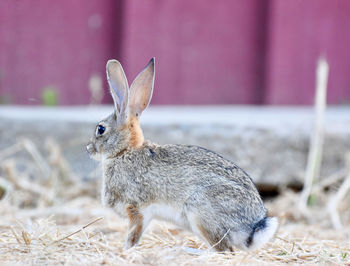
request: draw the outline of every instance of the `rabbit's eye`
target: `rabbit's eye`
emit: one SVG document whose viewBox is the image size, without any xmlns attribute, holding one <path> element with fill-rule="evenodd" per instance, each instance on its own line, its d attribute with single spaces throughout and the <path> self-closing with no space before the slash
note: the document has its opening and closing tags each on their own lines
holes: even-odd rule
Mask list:
<svg viewBox="0 0 350 266">
<path fill-rule="evenodd" d="M 98 125 L 98 130 L 97 130 L 99 135 L 102 135 L 105 131 L 105 127 L 101 125 Z"/>
</svg>

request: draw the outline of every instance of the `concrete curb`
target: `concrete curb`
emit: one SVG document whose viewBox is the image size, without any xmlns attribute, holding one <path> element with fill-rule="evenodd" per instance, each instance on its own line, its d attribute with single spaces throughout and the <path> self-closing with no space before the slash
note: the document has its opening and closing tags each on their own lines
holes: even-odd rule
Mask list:
<svg viewBox="0 0 350 266">
<path fill-rule="evenodd" d="M 280 184 L 286 184 L 301 182 L 306 163 L 308 149 L 309 137 L 313 123 L 313 108 L 301 107 L 267 107 L 245 106 L 152 106 L 142 115 L 142 124 L 146 138 L 159 143 L 182 143 L 198 145 L 211 149 L 234 161 L 248 172 L 257 183 Z M 112 106 L 55 107 L 56 108 L 38 107 L 2 106 L 0 110 L 0 149 L 15 143 L 21 137 L 27 137 L 31 139 L 41 147 L 44 139 L 51 137 L 59 142 L 66 156 L 78 174 L 86 176 L 91 169 L 96 166 L 87 156 L 85 152 L 85 145 L 99 120 L 106 116 L 113 110 Z M 332 107 L 327 110 L 325 118 L 326 134 L 322 172 L 321 176 L 325 177 L 343 167 L 345 152 L 350 151 L 350 107 Z"/>
</svg>

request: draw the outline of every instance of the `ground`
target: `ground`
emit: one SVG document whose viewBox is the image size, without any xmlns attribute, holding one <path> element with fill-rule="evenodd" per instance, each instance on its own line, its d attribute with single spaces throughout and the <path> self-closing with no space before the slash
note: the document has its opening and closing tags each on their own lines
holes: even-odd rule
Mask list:
<svg viewBox="0 0 350 266">
<path fill-rule="evenodd" d="M 350 225 L 349 198 L 345 198 L 338 207 L 343 225 L 342 229 L 334 230 L 328 213 L 325 208 L 328 198 L 335 192 L 330 189 L 314 194 L 306 213 L 301 214 L 298 210 L 297 204 L 300 199 L 300 194 L 281 187 L 280 195 L 265 202 L 271 216 L 279 217 L 280 226 L 275 237 L 260 250 L 249 252 L 237 250 L 232 253 L 218 253 L 214 251 L 194 235 L 166 223 L 153 222 L 143 236 L 138 246 L 127 250 L 123 249 L 126 227 L 126 222 L 114 214 L 112 210 L 102 208 L 99 198 L 100 169 L 96 169 L 89 177 L 82 178 L 74 173 L 60 151 L 60 146 L 53 140 L 46 140 L 47 154 L 43 155 L 34 144 L 28 140 L 0 152 L 0 265 L 142 265 L 230 265 L 234 264 L 267 265 L 278 265 L 288 263 L 317 265 L 321 264 L 334 265 L 350 265 Z"/>
<path fill-rule="evenodd" d="M 98 200 L 88 196 L 82 196 L 65 203 L 61 206 L 30 209 L 17 208 L 2 201 L 0 205 L 2 215 L 0 230 L 0 250 L 2 265 L 57 265 L 61 264 L 72 265 L 141 265 L 230 265 L 234 264 L 275 265 L 287 263 L 344 265 L 350 265 L 350 243 L 344 230 L 336 232 L 327 225 L 317 224 L 307 224 L 303 221 L 297 221 L 289 220 L 287 212 L 281 213 L 279 218 L 281 223 L 275 238 L 258 251 L 248 252 L 237 250 L 233 253 L 218 253 L 213 251 L 191 233 L 183 231 L 167 223 L 154 222 L 146 232 L 137 247 L 126 250 L 122 248 L 125 235 L 126 223 L 107 209 L 102 209 Z M 278 210 L 279 200 L 285 200 L 282 196 L 266 204 L 272 210 Z"/>
</svg>

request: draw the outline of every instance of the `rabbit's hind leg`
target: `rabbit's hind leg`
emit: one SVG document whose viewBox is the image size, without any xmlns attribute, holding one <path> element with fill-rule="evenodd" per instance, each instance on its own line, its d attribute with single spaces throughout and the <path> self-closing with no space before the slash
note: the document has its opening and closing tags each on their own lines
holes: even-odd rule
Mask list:
<svg viewBox="0 0 350 266">
<path fill-rule="evenodd" d="M 126 211 L 129 219 L 129 223 L 127 237 L 127 238 L 123 248 L 128 249 L 136 245 L 139 241 L 144 230 L 147 225 L 145 222 L 144 216 L 141 214 L 139 208 L 131 204 L 126 207 Z"/>
<path fill-rule="evenodd" d="M 219 252 L 221 252 L 228 251 L 233 252 L 233 248 L 229 240 L 230 236 L 229 232 L 223 232 L 223 230 L 217 230 L 203 221 L 203 220 L 198 218 L 198 216 L 192 213 L 188 213 L 188 215 L 190 226 L 193 232 L 202 238 L 206 243 L 210 249 L 213 249 Z"/>
<path fill-rule="evenodd" d="M 229 238 L 230 236 L 229 234 L 224 232 L 221 230 L 216 230 L 214 231 L 210 229 L 207 225 L 202 223 L 198 223 L 197 226 L 202 236 L 206 239 L 209 244 L 210 249 L 214 249 L 219 252 L 223 252 L 228 251 L 233 252 L 233 248 L 230 244 Z"/>
</svg>

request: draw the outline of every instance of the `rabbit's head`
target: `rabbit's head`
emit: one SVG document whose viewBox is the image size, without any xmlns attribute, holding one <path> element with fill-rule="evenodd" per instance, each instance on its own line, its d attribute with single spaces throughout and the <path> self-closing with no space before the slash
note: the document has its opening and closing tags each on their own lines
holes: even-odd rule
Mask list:
<svg viewBox="0 0 350 266">
<path fill-rule="evenodd" d="M 110 158 L 115 157 L 129 149 L 135 149 L 141 146 L 144 140 L 142 131 L 140 125 L 139 120 L 142 113 L 147 107 L 151 99 L 154 85 L 155 67 L 155 61 L 153 57 L 148 64 L 137 76 L 129 88 L 127 79 L 120 63 L 116 60 L 109 60 L 106 66 L 107 78 L 109 85 L 111 94 L 113 98 L 115 108 L 112 114 L 98 123 L 93 136 L 87 147 L 88 152 L 93 159 Z"/>
</svg>

